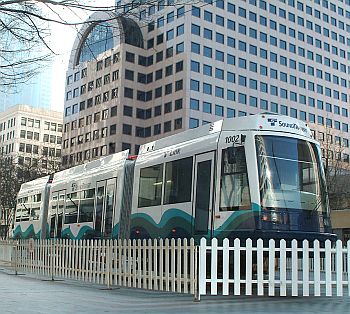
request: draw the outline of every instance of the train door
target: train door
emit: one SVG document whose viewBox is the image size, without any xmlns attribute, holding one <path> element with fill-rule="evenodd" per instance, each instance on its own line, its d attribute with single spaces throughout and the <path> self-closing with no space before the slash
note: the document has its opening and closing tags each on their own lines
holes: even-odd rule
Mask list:
<svg viewBox="0 0 350 314">
<path fill-rule="evenodd" d="M 50 232 L 49 234 L 50 238 L 54 238 L 55 237 L 56 221 L 57 210 L 58 202 L 58 192 L 53 192 L 55 193 L 52 193 L 51 207 L 50 212 Z"/>
<path fill-rule="evenodd" d="M 61 238 L 62 226 L 63 220 L 63 216 L 65 200 L 65 191 L 63 190 L 58 193 L 58 203 L 56 219 L 56 236 L 57 238 Z"/>
<path fill-rule="evenodd" d="M 116 178 L 112 178 L 104 181 L 98 181 L 96 188 L 97 191 L 96 196 L 96 201 L 95 224 L 95 230 L 98 237 L 110 238 L 112 234 L 113 222 L 113 217 L 114 203 L 116 187 Z"/>
<path fill-rule="evenodd" d="M 195 173 L 194 180 L 195 184 L 194 193 L 193 209 L 194 223 L 194 235 L 207 235 L 209 230 L 211 230 L 212 213 L 213 201 L 213 187 L 214 179 L 213 181 L 214 167 L 214 152 L 204 153 L 206 154 L 195 155 Z"/>
<path fill-rule="evenodd" d="M 114 178 L 106 180 L 106 186 L 105 205 L 105 209 L 103 217 L 103 237 L 106 238 L 110 238 L 112 234 L 113 222 L 113 217 L 114 203 L 116 187 L 116 178 Z"/>
<path fill-rule="evenodd" d="M 63 191 L 55 192 L 52 195 L 52 201 L 50 219 L 50 238 L 61 238 L 62 225 L 63 221 L 63 217 L 65 198 L 65 190 L 61 190 Z"/>
<path fill-rule="evenodd" d="M 95 210 L 95 227 L 94 227 L 96 234 L 97 237 L 101 237 L 102 233 L 102 216 L 104 211 L 105 193 L 105 186 L 106 182 L 104 181 L 99 181 L 101 182 L 97 182 L 96 191 L 96 200 L 95 205 L 96 203 Z"/>
</svg>

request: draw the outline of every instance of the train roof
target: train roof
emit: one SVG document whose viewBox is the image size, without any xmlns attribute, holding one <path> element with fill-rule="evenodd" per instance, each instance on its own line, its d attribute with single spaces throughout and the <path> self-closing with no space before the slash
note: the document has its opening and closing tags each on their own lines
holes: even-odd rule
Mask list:
<svg viewBox="0 0 350 314">
<path fill-rule="evenodd" d="M 116 169 L 124 165 L 129 153 L 129 149 L 124 151 L 120 152 L 100 158 L 101 159 L 91 161 L 87 163 L 70 168 L 59 172 L 55 173 L 52 185 L 54 186 L 69 179 L 78 180 L 87 176 L 92 176 L 98 172 L 100 174 L 111 171 L 111 169 Z"/>
<path fill-rule="evenodd" d="M 49 175 L 27 182 L 22 184 L 20 190 L 18 194 L 18 197 L 21 197 L 32 194 L 38 194 L 42 192 L 49 179 Z"/>
<path fill-rule="evenodd" d="M 265 114 L 260 114 L 234 118 L 228 118 L 207 124 L 194 129 L 187 130 L 183 132 L 164 138 L 145 144 L 140 147 L 139 155 L 142 155 L 152 151 L 159 150 L 164 148 L 204 137 L 216 133 L 219 138 L 221 131 L 264 131 L 294 134 L 302 136 L 310 139 L 313 137 L 310 129 L 305 122 L 291 117 L 267 113 Z"/>
</svg>

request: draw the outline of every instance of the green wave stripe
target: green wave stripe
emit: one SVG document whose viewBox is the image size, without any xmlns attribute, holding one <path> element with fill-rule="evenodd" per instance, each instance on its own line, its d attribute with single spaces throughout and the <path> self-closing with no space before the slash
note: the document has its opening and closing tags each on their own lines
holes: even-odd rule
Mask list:
<svg viewBox="0 0 350 314">
<path fill-rule="evenodd" d="M 70 226 L 62 230 L 62 232 L 61 237 L 63 238 L 67 237 L 70 239 L 78 240 L 82 239 L 85 234 L 89 231 L 93 231 L 94 229 L 89 226 L 86 225 L 80 228 L 78 233 L 75 237 L 71 230 Z"/>
<path fill-rule="evenodd" d="M 252 218 L 260 213 L 261 208 L 260 205 L 256 204 L 257 203 L 252 203 L 252 208 L 249 210 L 245 210 L 233 212 L 224 223 L 224 224 L 219 227 L 218 229 L 214 230 L 214 237 L 224 237 L 234 230 L 237 230 L 241 224 Z"/>
<path fill-rule="evenodd" d="M 33 224 L 30 224 L 27 229 L 23 231 L 21 225 L 17 225 L 17 226 L 13 232 L 13 237 L 16 238 L 28 239 L 29 238 L 40 239 L 41 231 L 40 229 L 36 234 L 35 232 Z"/>
<path fill-rule="evenodd" d="M 192 216 L 179 209 L 171 208 L 164 213 L 159 223 L 156 223 L 154 219 L 149 215 L 145 213 L 137 213 L 132 215 L 131 220 L 131 228 L 142 227 L 153 237 L 160 237 L 168 235 L 172 228 L 180 227 L 185 230 L 191 235 L 193 228 L 193 221 Z M 232 213 L 223 224 L 218 229 L 214 230 L 214 236 L 216 237 L 223 236 L 230 233 L 233 230 L 238 229 L 240 225 L 250 219 L 253 219 L 260 211 L 260 206 L 253 202 L 251 210 L 237 211 Z M 209 229 L 207 235 L 208 236 L 211 234 Z"/>
<path fill-rule="evenodd" d="M 171 208 L 166 211 L 163 215 L 159 223 L 156 223 L 154 219 L 150 215 L 143 213 L 136 213 L 131 216 L 131 228 L 141 227 L 149 233 L 151 237 L 162 237 L 166 236 L 170 233 L 173 228 L 180 227 L 190 234 L 192 229 L 192 216 L 181 210 L 175 208 Z"/>
</svg>

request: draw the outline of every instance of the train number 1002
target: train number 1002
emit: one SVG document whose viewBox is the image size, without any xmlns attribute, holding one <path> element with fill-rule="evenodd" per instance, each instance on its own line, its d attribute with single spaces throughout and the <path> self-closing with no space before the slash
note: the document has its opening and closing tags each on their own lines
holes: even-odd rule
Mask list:
<svg viewBox="0 0 350 314">
<path fill-rule="evenodd" d="M 242 144 L 245 140 L 245 135 L 234 135 L 230 136 L 226 136 L 225 139 L 225 143 L 230 144 L 230 143 L 235 144 Z"/>
</svg>

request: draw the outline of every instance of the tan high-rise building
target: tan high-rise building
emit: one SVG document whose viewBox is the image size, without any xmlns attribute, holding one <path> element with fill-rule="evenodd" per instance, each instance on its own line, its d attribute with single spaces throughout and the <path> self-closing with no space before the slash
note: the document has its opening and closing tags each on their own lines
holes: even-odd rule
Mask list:
<svg viewBox="0 0 350 314">
<path fill-rule="evenodd" d="M 133 155 L 141 144 L 226 117 L 242 116 L 262 112 L 270 112 L 290 116 L 307 122 L 318 140 L 329 143 L 331 147 L 324 148 L 324 155 L 349 163 L 349 122 L 350 24 L 350 4 L 345 1 L 318 1 L 307 3 L 295 0 L 265 1 L 254 0 L 244 1 L 221 0 L 196 2 L 177 0 L 161 0 L 136 6 L 130 1 L 116 1 L 123 12 L 95 13 L 80 31 L 72 50 L 67 76 L 63 144 L 63 163 L 66 168 L 103 155 L 130 148 Z"/>
<path fill-rule="evenodd" d="M 46 169 L 48 173 L 58 169 L 55 164 L 55 160 L 60 161 L 61 154 L 62 132 L 62 124 L 63 120 L 62 113 L 50 110 L 36 108 L 26 105 L 16 105 L 3 112 L 0 113 L 0 155 L 11 158 L 20 165 L 26 164 L 31 165 L 38 164 L 43 171 Z"/>
</svg>

